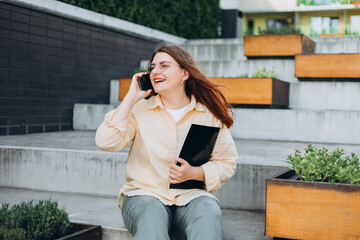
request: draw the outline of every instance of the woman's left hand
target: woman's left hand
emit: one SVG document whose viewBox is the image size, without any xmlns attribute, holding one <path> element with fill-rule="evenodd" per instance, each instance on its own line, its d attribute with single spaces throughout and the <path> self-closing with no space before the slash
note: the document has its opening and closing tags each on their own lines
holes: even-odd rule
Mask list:
<svg viewBox="0 0 360 240">
<path fill-rule="evenodd" d="M 176 158 L 176 162 L 174 163 L 170 165 L 169 172 L 169 179 L 170 183 L 174 184 L 183 182 L 189 180 L 197 180 L 204 181 L 205 179 L 204 172 L 202 168 L 203 167 L 194 167 L 190 165 L 187 161 L 181 158 Z M 176 163 L 177 161 L 178 162 L 182 165 L 181 166 L 177 166 Z"/>
</svg>

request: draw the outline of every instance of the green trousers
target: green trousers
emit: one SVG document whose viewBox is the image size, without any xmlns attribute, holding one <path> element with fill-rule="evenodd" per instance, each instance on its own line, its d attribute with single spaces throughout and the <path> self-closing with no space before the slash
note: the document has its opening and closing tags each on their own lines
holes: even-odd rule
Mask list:
<svg viewBox="0 0 360 240">
<path fill-rule="evenodd" d="M 141 195 L 142 196 L 134 196 L 130 197 L 126 196 L 123 203 L 122 214 L 125 225 L 129 231 L 134 237 L 135 240 L 169 240 L 171 236 L 179 239 L 196 240 L 221 240 L 221 210 L 217 201 L 211 197 L 203 196 L 194 199 L 184 206 L 169 206 L 165 205 L 160 201 L 154 197 Z"/>
</svg>

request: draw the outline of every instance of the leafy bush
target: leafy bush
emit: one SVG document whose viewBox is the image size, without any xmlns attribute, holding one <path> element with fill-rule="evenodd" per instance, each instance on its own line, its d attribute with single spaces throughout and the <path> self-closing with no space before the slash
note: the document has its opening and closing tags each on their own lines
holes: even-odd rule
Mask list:
<svg viewBox="0 0 360 240">
<path fill-rule="evenodd" d="M 294 156 L 289 154 L 287 163 L 291 164 L 291 168 L 300 176 L 300 178 L 306 181 L 319 181 L 324 182 L 337 183 L 360 184 L 360 162 L 358 157 L 353 153 L 349 156 L 345 156 L 344 150 L 338 148 L 330 153 L 326 147 L 319 149 L 310 144 L 305 148 L 304 157 L 299 150 L 295 150 Z"/>
<path fill-rule="evenodd" d="M 292 25 L 286 25 L 288 26 L 283 26 L 279 28 L 272 28 L 261 30 L 263 29 L 259 28 L 259 35 L 277 35 L 294 34 L 302 34 L 301 30 Z"/>
<path fill-rule="evenodd" d="M 274 78 L 278 79 L 279 77 L 275 74 L 274 69 L 275 68 L 271 69 L 273 70 L 267 71 L 265 67 L 263 69 L 259 70 L 256 71 L 253 75 L 254 78 Z"/>
<path fill-rule="evenodd" d="M 219 0 L 179 0 L 175 1 L 169 0 L 105 0 L 101 1 L 95 0 L 57 0 L 83 8 L 118 18 L 162 31 L 182 37 L 191 39 L 204 38 L 214 38 L 218 37 L 218 31 L 220 24 L 220 9 Z"/>
<path fill-rule="evenodd" d="M 8 204 L 2 204 L 0 211 L 0 239 L 7 240 L 48 240 L 61 237 L 66 235 L 70 232 L 71 224 L 67 213 L 62 209 L 58 209 L 58 202 L 49 200 L 44 201 L 40 201 L 36 204 L 33 204 L 33 201 L 20 203 L 19 205 L 15 205 L 10 208 Z"/>
<path fill-rule="evenodd" d="M 248 74 L 246 73 L 241 75 L 237 76 L 240 78 L 248 78 Z"/>
</svg>

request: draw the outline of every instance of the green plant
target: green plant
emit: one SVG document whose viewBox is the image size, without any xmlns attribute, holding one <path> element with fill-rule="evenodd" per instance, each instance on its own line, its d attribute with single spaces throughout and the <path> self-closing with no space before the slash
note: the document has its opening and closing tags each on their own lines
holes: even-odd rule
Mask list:
<svg viewBox="0 0 360 240">
<path fill-rule="evenodd" d="M 273 66 L 272 70 L 267 71 L 265 67 L 263 69 L 259 70 L 256 71 L 253 75 L 254 78 L 274 78 L 278 79 L 279 77 L 275 74 L 274 69 L 275 69 Z"/>
<path fill-rule="evenodd" d="M 220 16 L 221 11 L 220 8 L 219 0 L 179 0 L 175 1 L 169 0 L 159 0 L 155 1 L 151 0 L 104 0 L 100 1 L 96 0 L 57 0 L 93 11 L 111 16 L 152 28 L 182 37 L 190 39 L 205 38 L 215 38 L 219 36 Z"/>
<path fill-rule="evenodd" d="M 248 78 L 248 74 L 246 72 L 245 74 L 239 75 L 238 78 Z"/>
<path fill-rule="evenodd" d="M 7 240 L 48 240 L 61 237 L 69 233 L 71 226 L 68 215 L 64 210 L 58 208 L 58 203 L 50 199 L 45 201 L 42 200 L 35 204 L 31 201 L 27 202 L 23 202 L 17 205 L 14 205 L 10 208 L 9 204 L 2 204 L 0 211 L 0 239 Z"/>
<path fill-rule="evenodd" d="M 147 72 L 147 69 L 143 67 L 138 67 L 134 69 L 134 74 L 141 72 Z"/>
<path fill-rule="evenodd" d="M 299 150 L 295 150 L 294 155 L 289 155 L 288 158 L 287 163 L 291 164 L 291 168 L 296 172 L 302 180 L 309 181 L 315 181 L 337 183 L 360 184 L 360 162 L 358 157 L 353 153 L 349 156 L 345 156 L 344 150 L 338 148 L 331 152 L 330 153 L 326 147 L 319 149 L 310 144 L 304 149 L 304 157 Z"/>
<path fill-rule="evenodd" d="M 301 30 L 293 25 L 285 25 L 287 26 L 282 26 L 278 28 L 270 28 L 264 29 L 264 30 L 259 27 L 258 29 L 259 33 L 259 35 L 277 35 L 294 34 L 302 34 Z"/>
</svg>

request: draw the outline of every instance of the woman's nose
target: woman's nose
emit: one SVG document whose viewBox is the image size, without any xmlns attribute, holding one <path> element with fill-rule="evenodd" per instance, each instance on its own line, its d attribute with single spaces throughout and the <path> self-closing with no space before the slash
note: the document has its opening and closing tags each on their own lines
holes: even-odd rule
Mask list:
<svg viewBox="0 0 360 240">
<path fill-rule="evenodd" d="M 153 68 L 152 73 L 156 74 L 160 74 L 161 72 L 159 67 L 157 66 L 159 65 L 157 65 Z"/>
</svg>

